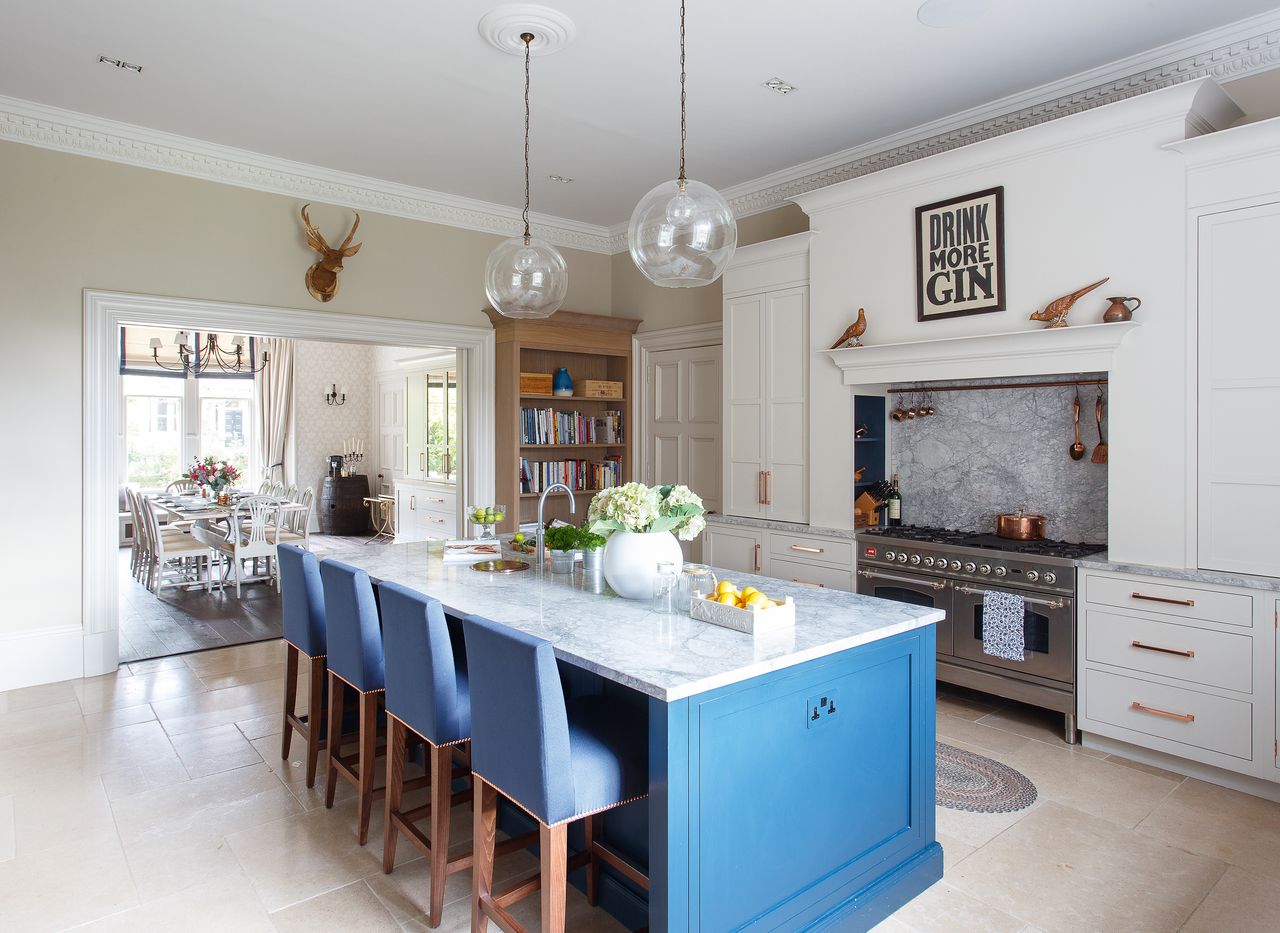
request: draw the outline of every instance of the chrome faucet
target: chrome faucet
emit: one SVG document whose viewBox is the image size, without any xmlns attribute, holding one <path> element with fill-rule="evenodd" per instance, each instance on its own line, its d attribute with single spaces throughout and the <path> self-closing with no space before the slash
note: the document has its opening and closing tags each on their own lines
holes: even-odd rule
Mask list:
<svg viewBox="0 0 1280 933">
<path fill-rule="evenodd" d="M 573 492 L 565 483 L 555 483 L 545 489 L 539 498 L 537 514 L 536 549 L 537 566 L 540 572 L 543 570 L 545 557 L 544 550 L 544 503 L 549 494 L 558 489 L 563 490 L 568 496 L 570 513 L 575 514 L 576 510 Z"/>
</svg>

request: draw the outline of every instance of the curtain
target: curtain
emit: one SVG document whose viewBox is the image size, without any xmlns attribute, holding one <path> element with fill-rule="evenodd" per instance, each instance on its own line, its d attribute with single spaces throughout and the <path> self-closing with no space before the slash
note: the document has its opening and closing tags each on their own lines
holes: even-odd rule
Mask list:
<svg viewBox="0 0 1280 933">
<path fill-rule="evenodd" d="M 274 479 L 287 484 L 291 480 L 285 473 L 285 455 L 287 446 L 292 403 L 293 367 L 294 348 L 291 339 L 263 338 L 258 341 L 258 349 L 269 354 L 270 363 L 254 377 L 257 400 L 258 448 L 262 463 L 264 479 Z"/>
</svg>

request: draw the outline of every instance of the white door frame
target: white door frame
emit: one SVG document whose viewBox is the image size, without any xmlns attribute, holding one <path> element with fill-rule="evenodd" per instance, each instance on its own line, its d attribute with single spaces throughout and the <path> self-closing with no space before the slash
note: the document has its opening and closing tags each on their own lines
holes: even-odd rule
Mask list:
<svg viewBox="0 0 1280 933">
<path fill-rule="evenodd" d="M 130 324 L 180 328 L 197 322 L 207 330 L 320 341 L 397 346 L 455 346 L 466 359 L 466 435 L 472 448 L 464 466 L 464 481 L 478 502 L 494 498 L 495 456 L 494 394 L 495 378 L 495 333 L 488 325 L 462 325 L 346 314 L 317 309 L 291 309 L 245 304 L 142 295 L 86 289 L 84 297 L 82 623 L 84 676 L 114 672 L 118 665 L 118 489 L 122 419 L 118 402 L 121 386 L 118 362 L 118 326 Z"/>
<path fill-rule="evenodd" d="M 647 473 L 648 447 L 644 432 L 648 414 L 647 389 L 645 381 L 648 372 L 649 356 L 653 352 L 715 346 L 721 346 L 723 341 L 722 321 L 687 325 L 636 333 L 633 337 L 632 374 L 631 384 L 636 388 L 631 413 L 633 429 L 638 442 L 633 449 L 637 450 L 633 475 L 636 481 L 642 482 Z"/>
</svg>

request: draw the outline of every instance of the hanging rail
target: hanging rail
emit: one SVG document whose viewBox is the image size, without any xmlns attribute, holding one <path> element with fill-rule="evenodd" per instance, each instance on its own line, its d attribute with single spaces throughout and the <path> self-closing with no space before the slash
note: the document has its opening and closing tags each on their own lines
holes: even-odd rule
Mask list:
<svg viewBox="0 0 1280 933">
<path fill-rule="evenodd" d="M 1108 379 L 1093 379 L 1016 383 L 1001 383 L 936 386 L 927 384 L 913 388 L 889 388 L 887 394 L 926 394 L 932 392 L 940 392 L 981 391 L 1007 389 L 1031 389 L 1057 387 L 1104 386 L 1108 384 Z"/>
</svg>

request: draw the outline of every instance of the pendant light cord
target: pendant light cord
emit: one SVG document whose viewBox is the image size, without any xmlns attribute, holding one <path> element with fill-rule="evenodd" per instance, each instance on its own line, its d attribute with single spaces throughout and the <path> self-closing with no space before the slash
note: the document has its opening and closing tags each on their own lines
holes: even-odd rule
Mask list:
<svg viewBox="0 0 1280 933">
<path fill-rule="evenodd" d="M 684 190 L 686 179 L 685 155 L 686 135 L 686 82 L 685 49 L 685 1 L 681 0 L 680 9 L 680 150 L 679 174 L 678 178 L 680 190 Z"/>
<path fill-rule="evenodd" d="M 530 202 L 530 68 L 531 46 L 534 36 L 530 33 L 522 33 L 521 38 L 525 46 L 525 80 L 524 103 L 525 110 L 524 129 L 524 169 L 525 201 L 522 216 L 524 227 L 523 236 L 527 245 L 531 235 L 529 218 Z"/>
</svg>

